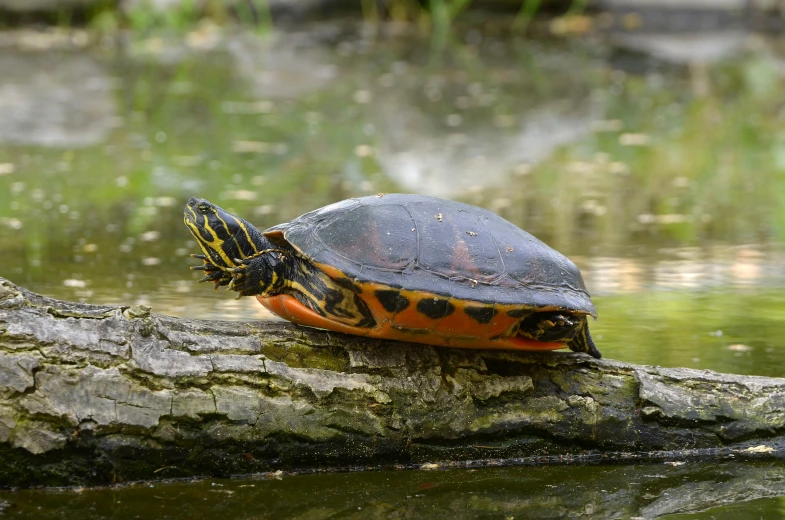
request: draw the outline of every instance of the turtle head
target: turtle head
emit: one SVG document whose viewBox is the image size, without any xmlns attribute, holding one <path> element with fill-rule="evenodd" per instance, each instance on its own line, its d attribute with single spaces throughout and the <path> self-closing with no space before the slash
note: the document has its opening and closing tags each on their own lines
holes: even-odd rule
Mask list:
<svg viewBox="0 0 785 520">
<path fill-rule="evenodd" d="M 184 208 L 184 221 L 204 253 L 203 255 L 191 255 L 204 261 L 203 265 L 191 267 L 191 269 L 204 271 L 205 275 L 200 281 L 213 281 L 216 289 L 221 285 L 238 292 L 238 297 L 266 293 L 284 283 L 283 265 L 279 258 L 268 253 L 283 253 L 280 249 L 275 249 L 259 230 L 243 219 L 235 216 L 205 199 L 191 198 Z"/>
<path fill-rule="evenodd" d="M 205 256 L 204 260 L 220 270 L 224 270 L 237 267 L 237 261 L 253 256 L 259 252 L 270 247 L 269 243 L 258 229 L 243 219 L 235 216 L 216 205 L 204 199 L 190 198 L 184 209 L 184 222 L 191 232 Z"/>
</svg>

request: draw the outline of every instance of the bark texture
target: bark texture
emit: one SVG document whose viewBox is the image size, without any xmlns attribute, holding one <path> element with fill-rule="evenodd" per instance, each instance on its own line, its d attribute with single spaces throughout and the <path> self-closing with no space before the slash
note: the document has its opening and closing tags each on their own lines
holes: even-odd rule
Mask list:
<svg viewBox="0 0 785 520">
<path fill-rule="evenodd" d="M 286 323 L 202 321 L 155 315 L 146 307 L 109 307 L 58 301 L 31 293 L 0 277 L 0 487 L 43 485 L 93 484 L 202 475 L 222 476 L 289 469 L 398 464 L 478 465 L 500 463 L 594 462 L 686 457 L 780 459 L 785 455 L 785 379 L 720 374 L 708 371 L 630 365 L 572 353 L 533 353 L 452 349 L 367 339 L 302 328 Z"/>
</svg>

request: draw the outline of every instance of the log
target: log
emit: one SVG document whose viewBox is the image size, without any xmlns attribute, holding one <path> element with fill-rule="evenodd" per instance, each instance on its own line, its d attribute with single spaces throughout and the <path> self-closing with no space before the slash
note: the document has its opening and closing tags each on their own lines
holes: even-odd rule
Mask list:
<svg viewBox="0 0 785 520">
<path fill-rule="evenodd" d="M 326 470 L 353 467 L 470 466 L 524 464 L 620 462 L 671 459 L 783 459 L 785 454 L 785 379 L 721 374 L 708 371 L 633 365 L 566 352 L 537 353 L 443 348 L 355 337 L 277 322 L 204 321 L 157 315 L 145 306 L 103 306 L 61 301 L 34 294 L 0 277 L 0 487 L 83 485 L 198 476 L 225 476 L 285 470 Z"/>
</svg>

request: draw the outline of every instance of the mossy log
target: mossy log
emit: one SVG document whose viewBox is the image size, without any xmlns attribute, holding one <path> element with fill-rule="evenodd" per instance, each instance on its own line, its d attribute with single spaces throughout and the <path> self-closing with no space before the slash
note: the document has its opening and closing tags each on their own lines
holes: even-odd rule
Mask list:
<svg viewBox="0 0 785 520">
<path fill-rule="evenodd" d="M 100 306 L 60 301 L 37 295 L 0 278 L 0 487 L 91 484 L 196 476 L 222 476 L 283 470 L 431 464 L 469 466 L 488 464 L 588 463 L 673 458 L 782 459 L 785 452 L 785 379 L 720 374 L 708 371 L 631 365 L 567 352 L 535 353 L 441 348 L 347 336 L 276 322 L 199 321 L 152 314 L 149 308 Z"/>
</svg>

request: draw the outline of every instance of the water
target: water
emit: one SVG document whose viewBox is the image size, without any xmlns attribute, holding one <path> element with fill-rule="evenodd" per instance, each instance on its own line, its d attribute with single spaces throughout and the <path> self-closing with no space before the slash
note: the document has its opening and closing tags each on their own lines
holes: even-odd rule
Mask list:
<svg viewBox="0 0 785 520">
<path fill-rule="evenodd" d="M 194 283 L 198 275 L 187 270 L 197 247 L 182 223 L 181 208 L 190 196 L 206 197 L 264 228 L 339 199 L 382 192 L 415 192 L 453 198 L 490 208 L 570 256 L 581 268 L 600 315 L 591 330 L 604 356 L 622 361 L 781 377 L 785 375 L 783 243 L 785 239 L 785 134 L 782 130 L 783 49 L 779 40 L 745 32 L 722 37 L 712 53 L 699 53 L 700 42 L 664 53 L 660 40 L 601 37 L 526 37 L 509 32 L 506 24 L 493 20 L 457 32 L 442 53 L 434 54 L 428 42 L 406 28 L 323 24 L 292 32 L 227 34 L 205 25 L 183 36 L 153 36 L 103 41 L 84 33 L 6 32 L 0 49 L 0 239 L 0 274 L 34 291 L 59 298 L 110 304 L 146 303 L 162 314 L 223 319 L 273 319 L 252 299 L 239 300 Z M 248 489 L 233 481 L 231 499 L 211 502 L 218 509 L 245 503 L 245 515 L 319 518 L 363 507 L 433 515 L 452 500 L 506 504 L 475 516 L 516 515 L 543 503 L 543 491 L 565 480 L 587 487 L 601 477 L 613 489 L 627 489 L 628 473 L 654 468 L 572 468 L 499 471 L 305 476 L 258 482 Z M 31 514 L 35 507 L 106 511 L 117 497 L 149 492 L 145 487 L 123 490 L 57 494 L 18 495 L 4 515 Z M 729 502 L 756 499 L 748 505 L 712 509 L 711 515 L 783 516 L 779 491 L 768 497 L 740 493 Z M 156 485 L 145 500 L 162 493 L 161 506 L 171 518 L 183 514 L 177 505 L 209 484 Z M 294 509 L 299 486 L 336 489 L 329 509 Z M 414 499 L 421 478 L 438 484 Z M 132 516 L 131 497 L 112 514 Z M 732 470 L 717 468 L 704 473 L 710 482 Z M 703 482 L 686 471 L 683 482 Z"/>
<path fill-rule="evenodd" d="M 781 518 L 785 510 L 785 474 L 780 466 L 765 464 L 688 464 L 677 466 L 659 464 L 654 465 L 611 467 L 526 467 L 471 470 L 372 472 L 270 477 L 238 480 L 209 480 L 193 482 L 145 484 L 122 488 L 72 491 L 29 491 L 0 495 L 11 503 L 5 507 L 5 516 L 14 519 L 72 519 L 125 518 L 200 519 L 223 518 L 250 519 L 273 518 L 310 519 L 339 518 L 423 518 L 446 519 L 553 518 L 583 517 L 594 518 L 732 518 L 736 519 Z"/>
</svg>

